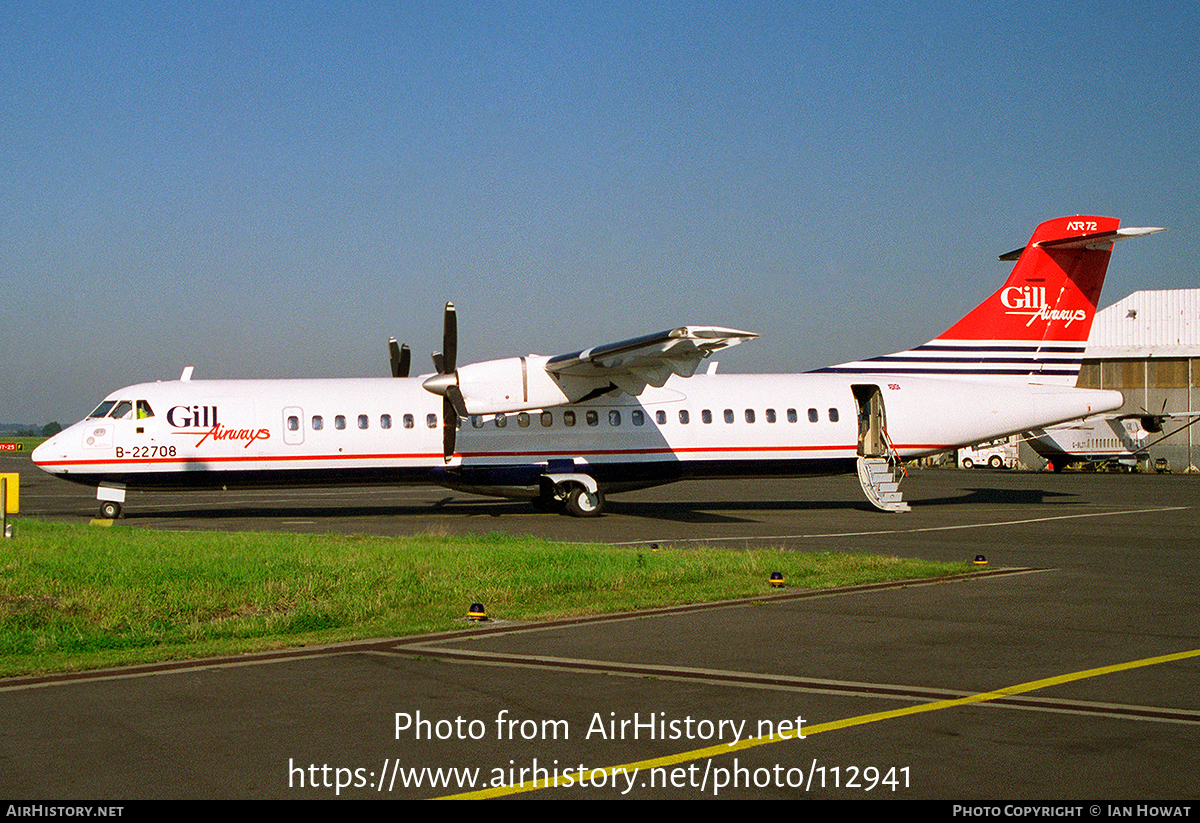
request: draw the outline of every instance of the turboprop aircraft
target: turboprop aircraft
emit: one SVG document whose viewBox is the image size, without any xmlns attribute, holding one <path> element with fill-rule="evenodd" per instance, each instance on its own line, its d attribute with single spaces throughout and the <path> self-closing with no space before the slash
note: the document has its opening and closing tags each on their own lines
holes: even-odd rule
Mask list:
<svg viewBox="0 0 1200 823">
<path fill-rule="evenodd" d="M 884 511 L 907 510 L 898 488 L 901 461 L 1118 408 L 1124 400 L 1119 392 L 1073 388 L 1114 242 L 1161 230 L 1121 228 L 1115 218 L 1075 216 L 1043 222 L 1025 246 L 1000 258 L 1017 262 L 1004 285 L 941 335 L 916 349 L 798 374 L 696 374 L 704 358 L 757 335 L 720 327 L 688 326 L 552 357 L 531 355 L 457 366 L 457 313 L 446 304 L 443 351 L 434 356 L 436 374 L 408 378 L 408 352 L 391 341 L 393 378 L 305 380 L 192 380 L 190 366 L 176 381 L 139 384 L 114 391 L 84 419 L 46 441 L 32 454 L 35 464 L 60 478 L 97 487 L 101 517 L 118 517 L 127 490 L 253 485 L 430 483 L 481 494 L 529 498 L 537 508 L 587 516 L 600 515 L 607 494 L 690 478 L 779 477 L 856 471 L 868 500 Z"/>
<path fill-rule="evenodd" d="M 1101 415 L 1048 427 L 1038 428 L 1026 433 L 1024 438 L 1035 452 L 1046 460 L 1048 469 L 1057 473 L 1070 465 L 1082 464 L 1086 467 L 1109 464 L 1132 472 L 1140 462 L 1149 461 L 1150 447 L 1193 425 L 1200 417 L 1200 412 L 1163 412 L 1157 413 L 1139 413 L 1116 415 Z M 1168 420 L 1191 418 L 1190 422 L 1163 435 L 1164 423 Z"/>
</svg>

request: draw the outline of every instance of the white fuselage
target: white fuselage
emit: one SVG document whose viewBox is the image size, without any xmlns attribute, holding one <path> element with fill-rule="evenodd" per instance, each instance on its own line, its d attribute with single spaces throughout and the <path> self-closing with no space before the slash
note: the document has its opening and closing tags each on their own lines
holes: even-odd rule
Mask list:
<svg viewBox="0 0 1200 823">
<path fill-rule="evenodd" d="M 661 388 L 647 388 L 640 396 L 606 395 L 584 403 L 531 412 L 463 418 L 451 460 L 443 459 L 442 400 L 422 388 L 422 378 L 299 380 L 210 380 L 158 382 L 127 387 L 109 395 L 115 411 L 127 400 L 130 411 L 122 417 L 89 417 L 49 439 L 33 453 L 36 464 L 55 475 L 84 484 L 136 488 L 325 483 L 434 483 L 493 494 L 533 494 L 546 473 L 583 473 L 608 490 L 654 485 L 688 477 L 781 476 L 852 471 L 859 451 L 858 408 L 851 386 L 876 385 L 884 402 L 887 434 L 900 457 L 911 458 L 1120 407 L 1120 393 L 1012 383 L 998 384 L 889 375 L 806 374 L 778 375 L 701 375 L 671 379 Z"/>
</svg>

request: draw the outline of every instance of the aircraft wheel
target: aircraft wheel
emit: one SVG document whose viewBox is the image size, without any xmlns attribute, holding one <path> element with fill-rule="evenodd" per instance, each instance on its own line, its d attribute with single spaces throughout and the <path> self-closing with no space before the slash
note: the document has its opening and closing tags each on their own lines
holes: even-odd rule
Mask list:
<svg viewBox="0 0 1200 823">
<path fill-rule="evenodd" d="M 970 458 L 964 458 L 962 461 L 962 468 L 969 470 L 974 467 L 974 461 Z"/>
<path fill-rule="evenodd" d="M 572 515 L 578 517 L 596 517 L 602 513 L 604 502 L 603 496 L 600 492 L 590 493 L 581 486 L 574 486 L 568 493 L 566 501 L 566 510 Z"/>
<path fill-rule="evenodd" d="M 999 469 L 1003 467 L 1003 461 L 1001 457 L 997 455 L 993 455 L 989 460 L 989 466 L 993 469 Z"/>
<path fill-rule="evenodd" d="M 114 501 L 104 501 L 100 503 L 99 512 L 100 519 L 117 519 L 121 513 L 121 504 Z"/>
</svg>

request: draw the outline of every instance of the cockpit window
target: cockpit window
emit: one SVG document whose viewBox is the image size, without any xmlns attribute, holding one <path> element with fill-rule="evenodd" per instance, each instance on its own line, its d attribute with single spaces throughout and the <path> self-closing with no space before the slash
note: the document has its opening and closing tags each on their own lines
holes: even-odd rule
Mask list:
<svg viewBox="0 0 1200 823">
<path fill-rule="evenodd" d="M 136 415 L 137 419 L 144 419 L 153 417 L 154 414 L 148 402 L 144 400 L 138 400 L 137 403 Z"/>
<path fill-rule="evenodd" d="M 104 418 L 117 401 L 105 400 L 98 405 L 88 416 L 89 419 L 94 418 Z"/>
<path fill-rule="evenodd" d="M 129 401 L 123 400 L 118 402 L 108 416 L 110 419 L 121 419 L 128 417 L 133 408 L 133 404 Z"/>
</svg>

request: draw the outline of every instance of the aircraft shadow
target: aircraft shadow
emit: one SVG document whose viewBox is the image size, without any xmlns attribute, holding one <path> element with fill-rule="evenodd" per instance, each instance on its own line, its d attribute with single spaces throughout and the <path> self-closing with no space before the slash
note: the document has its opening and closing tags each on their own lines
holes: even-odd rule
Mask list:
<svg viewBox="0 0 1200 823">
<path fill-rule="evenodd" d="M 447 497 L 432 504 L 402 505 L 389 504 L 344 506 L 320 504 L 316 505 L 210 507 L 184 508 L 172 511 L 149 511 L 134 509 L 123 516 L 129 522 L 169 519 L 188 521 L 222 521 L 252 519 L 275 521 L 294 519 L 322 519 L 344 521 L 349 519 L 436 516 L 462 519 L 473 518 L 554 517 L 535 512 L 527 502 L 521 501 Z M 876 514 L 876 510 L 866 500 L 728 500 L 632 501 L 609 499 L 606 510 L 607 515 L 690 524 L 727 524 L 757 522 L 754 512 L 811 512 Z M 914 510 L 967 505 L 1000 506 L 1034 506 L 1052 502 L 1061 503 L 1075 494 L 1042 489 L 969 488 L 958 494 L 909 499 Z"/>
</svg>

